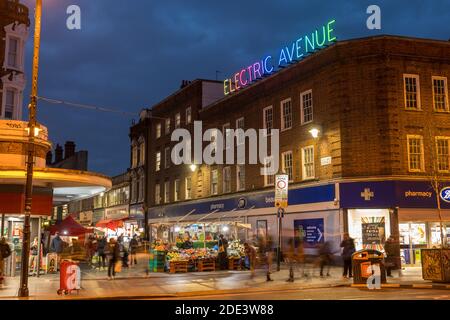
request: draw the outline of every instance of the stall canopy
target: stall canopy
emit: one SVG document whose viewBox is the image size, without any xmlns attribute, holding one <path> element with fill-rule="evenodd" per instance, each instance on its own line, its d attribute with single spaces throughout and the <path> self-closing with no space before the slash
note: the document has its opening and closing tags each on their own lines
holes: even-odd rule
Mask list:
<svg viewBox="0 0 450 320">
<path fill-rule="evenodd" d="M 69 216 L 59 224 L 51 227 L 50 230 L 51 235 L 53 235 L 57 232 L 58 232 L 63 236 L 79 236 L 91 232 L 89 229 L 85 228 L 74 220 L 71 216 Z"/>
<path fill-rule="evenodd" d="M 117 229 L 123 227 L 123 221 L 127 219 L 120 219 L 118 220 L 103 220 L 99 221 L 96 225 L 97 228 L 105 228 L 116 231 Z"/>
</svg>

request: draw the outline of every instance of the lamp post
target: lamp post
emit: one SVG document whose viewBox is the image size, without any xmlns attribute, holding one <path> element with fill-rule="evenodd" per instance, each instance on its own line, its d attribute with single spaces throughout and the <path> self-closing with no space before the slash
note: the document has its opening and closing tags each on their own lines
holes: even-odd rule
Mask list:
<svg viewBox="0 0 450 320">
<path fill-rule="evenodd" d="M 38 125 L 36 119 L 38 80 L 39 58 L 41 25 L 42 0 L 36 0 L 35 19 L 34 45 L 33 58 L 32 85 L 31 100 L 29 106 L 29 114 L 28 133 L 29 139 L 28 143 L 27 164 L 26 184 L 25 191 L 25 208 L 24 212 L 25 216 L 24 222 L 21 267 L 20 287 L 18 294 L 19 297 L 28 297 L 29 295 L 28 283 L 30 240 L 30 222 L 32 203 L 33 177 L 33 172 L 35 148 L 34 141 Z"/>
</svg>

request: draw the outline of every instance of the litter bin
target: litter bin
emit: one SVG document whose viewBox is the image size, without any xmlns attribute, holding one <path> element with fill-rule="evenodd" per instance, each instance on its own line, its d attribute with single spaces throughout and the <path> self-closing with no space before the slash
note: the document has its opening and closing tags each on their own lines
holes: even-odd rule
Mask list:
<svg viewBox="0 0 450 320">
<path fill-rule="evenodd" d="M 381 274 L 381 283 L 386 283 L 386 274 L 384 262 L 384 256 L 382 252 L 375 250 L 368 249 L 355 252 L 352 256 L 353 280 L 355 284 L 366 284 L 369 277 L 370 277 L 375 273 L 369 268 L 373 265 L 379 265 Z"/>
</svg>

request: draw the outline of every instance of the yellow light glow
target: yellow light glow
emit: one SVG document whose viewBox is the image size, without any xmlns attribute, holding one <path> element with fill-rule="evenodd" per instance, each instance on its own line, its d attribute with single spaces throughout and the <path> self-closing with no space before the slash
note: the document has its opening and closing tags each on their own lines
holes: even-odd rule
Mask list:
<svg viewBox="0 0 450 320">
<path fill-rule="evenodd" d="M 313 138 L 318 138 L 320 131 L 319 129 L 315 128 L 312 129 L 308 132 L 311 134 Z"/>
</svg>

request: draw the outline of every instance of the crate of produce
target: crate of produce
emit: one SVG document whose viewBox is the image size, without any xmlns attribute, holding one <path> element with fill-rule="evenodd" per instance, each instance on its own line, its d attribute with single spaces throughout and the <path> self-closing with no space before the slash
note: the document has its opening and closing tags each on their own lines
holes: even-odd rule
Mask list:
<svg viewBox="0 0 450 320">
<path fill-rule="evenodd" d="M 237 258 L 231 257 L 233 258 L 229 258 L 228 263 L 229 261 L 228 269 L 231 270 L 240 270 L 241 268 L 241 258 Z"/>
<path fill-rule="evenodd" d="M 199 272 L 215 271 L 216 267 L 216 265 L 215 260 L 211 259 L 201 259 L 198 261 L 197 268 Z"/>
<path fill-rule="evenodd" d="M 171 261 L 170 264 L 170 273 L 179 273 L 177 272 L 187 273 L 188 271 L 188 261 Z"/>
</svg>

